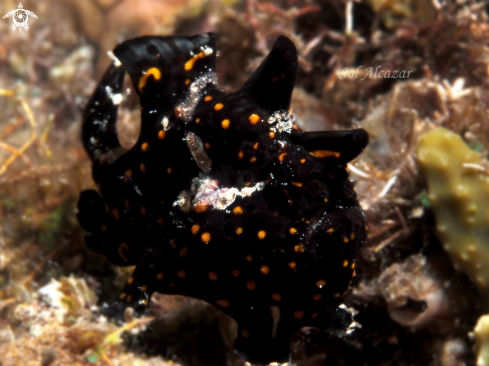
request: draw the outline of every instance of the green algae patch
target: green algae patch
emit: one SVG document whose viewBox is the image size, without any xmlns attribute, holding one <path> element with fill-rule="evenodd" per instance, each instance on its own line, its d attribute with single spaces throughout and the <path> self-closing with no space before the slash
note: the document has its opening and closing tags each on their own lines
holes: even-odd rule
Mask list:
<svg viewBox="0 0 489 366">
<path fill-rule="evenodd" d="M 469 148 L 459 135 L 444 128 L 438 128 L 421 136 L 418 141 L 417 146 L 418 167 L 428 189 L 430 202 L 437 221 L 437 235 L 457 269 L 465 272 L 475 284 L 482 295 L 489 301 L 489 175 L 486 161 L 476 152 Z"/>
</svg>

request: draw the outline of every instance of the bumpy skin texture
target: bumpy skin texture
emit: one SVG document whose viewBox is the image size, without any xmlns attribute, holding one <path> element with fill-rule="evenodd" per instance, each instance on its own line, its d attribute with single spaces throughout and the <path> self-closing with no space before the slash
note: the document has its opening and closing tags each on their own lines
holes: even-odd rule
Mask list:
<svg viewBox="0 0 489 366">
<path fill-rule="evenodd" d="M 131 306 L 138 310 L 145 309 L 152 292 L 181 294 L 205 300 L 232 316 L 240 324 L 235 348 L 245 360 L 258 364 L 287 360 L 290 336 L 301 327 L 312 326 L 339 330 L 348 319 L 338 305 L 354 274 L 356 252 L 366 239 L 364 216 L 346 171 L 346 163 L 358 155 L 369 141 L 365 130 L 302 133 L 289 117 L 288 110 L 297 67 L 297 52 L 292 42 L 285 37 L 279 37 L 269 55 L 241 89 L 233 93 L 220 90 L 215 81 L 215 41 L 212 33 L 193 37 L 141 37 L 122 43 L 113 52 L 122 65 L 115 62 L 109 68 L 86 108 L 82 136 L 85 148 L 93 162 L 93 178 L 100 189 L 84 191 L 80 197 L 78 218 L 82 227 L 92 234 L 86 237 L 86 245 L 118 265 L 138 265 L 112 308 L 119 309 Z M 139 140 L 131 150 L 125 151 L 119 144 L 115 130 L 117 110 L 125 70 L 130 75 L 141 102 L 142 126 Z"/>
</svg>

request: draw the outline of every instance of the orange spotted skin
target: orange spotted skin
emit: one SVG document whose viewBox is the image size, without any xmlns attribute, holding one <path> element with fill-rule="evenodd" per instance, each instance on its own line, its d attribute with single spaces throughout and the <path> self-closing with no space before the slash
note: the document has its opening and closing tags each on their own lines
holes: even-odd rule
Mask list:
<svg viewBox="0 0 489 366">
<path fill-rule="evenodd" d="M 122 312 L 127 306 L 143 311 L 153 292 L 185 295 L 205 300 L 233 317 L 241 327 L 234 347 L 244 359 L 254 364 L 288 360 L 290 336 L 301 327 L 312 326 L 341 330 L 349 320 L 338 317 L 341 298 L 354 274 L 355 257 L 366 236 L 364 217 L 346 170 L 346 164 L 360 153 L 368 143 L 368 135 L 362 130 L 302 133 L 287 115 L 297 67 L 297 52 L 292 42 L 284 36 L 278 38 L 271 52 L 243 87 L 234 93 L 219 90 L 215 81 L 215 41 L 212 33 L 193 37 L 143 37 L 125 42 L 115 48 L 114 54 L 122 64 L 110 66 L 86 108 L 82 132 L 84 146 L 93 163 L 93 178 L 100 190 L 85 190 L 80 197 L 78 218 L 82 227 L 87 230 L 86 245 L 119 266 L 137 265 L 133 275 L 110 308 L 115 312 Z M 125 71 L 129 73 L 142 105 L 142 128 L 139 140 L 131 150 L 123 150 L 116 136 L 117 99 L 110 97 L 121 91 Z M 330 151 L 334 153 L 314 155 L 312 151 Z M 271 119 L 280 115 L 280 126 Z"/>
</svg>

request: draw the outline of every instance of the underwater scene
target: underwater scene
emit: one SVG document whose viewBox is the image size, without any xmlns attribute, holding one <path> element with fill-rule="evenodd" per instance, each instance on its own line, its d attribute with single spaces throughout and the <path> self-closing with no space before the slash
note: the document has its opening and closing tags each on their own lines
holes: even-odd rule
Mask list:
<svg viewBox="0 0 489 366">
<path fill-rule="evenodd" d="M 257 365 L 340 366 L 487 366 L 489 357 L 489 4 L 480 0 L 43 0 L 23 2 L 0 1 L 0 199 L 0 366 L 130 366 L 248 366 Z"/>
</svg>

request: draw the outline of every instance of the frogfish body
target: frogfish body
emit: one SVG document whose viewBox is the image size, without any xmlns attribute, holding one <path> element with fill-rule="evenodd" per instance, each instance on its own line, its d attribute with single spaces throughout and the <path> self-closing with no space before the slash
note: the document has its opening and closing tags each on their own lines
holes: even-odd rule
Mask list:
<svg viewBox="0 0 489 366">
<path fill-rule="evenodd" d="M 287 360 L 289 353 L 289 339 L 300 327 L 311 326 L 327 329 L 339 327 L 338 314 L 342 296 L 355 273 L 355 256 L 366 238 L 365 219 L 345 166 L 364 149 L 369 140 L 365 130 L 302 132 L 294 122 L 289 106 L 296 76 L 297 50 L 287 37 L 278 37 L 270 53 L 241 89 L 234 92 L 223 91 L 217 87 L 215 65 L 216 51 L 214 34 L 205 34 L 192 37 L 141 37 L 121 43 L 114 49 L 115 60 L 107 70 L 85 110 L 82 134 L 84 147 L 93 163 L 93 178 L 99 189 L 82 191 L 78 206 L 79 223 L 87 231 L 86 244 L 118 266 L 137 265 L 135 270 L 112 307 L 119 309 L 131 307 L 137 310 L 145 309 L 152 293 L 180 294 L 204 300 L 233 317 L 239 325 L 235 348 L 245 360 L 257 364 Z M 137 143 L 129 151 L 120 145 L 116 131 L 117 110 L 122 98 L 121 91 L 126 71 L 130 76 L 141 103 L 141 131 Z"/>
</svg>

